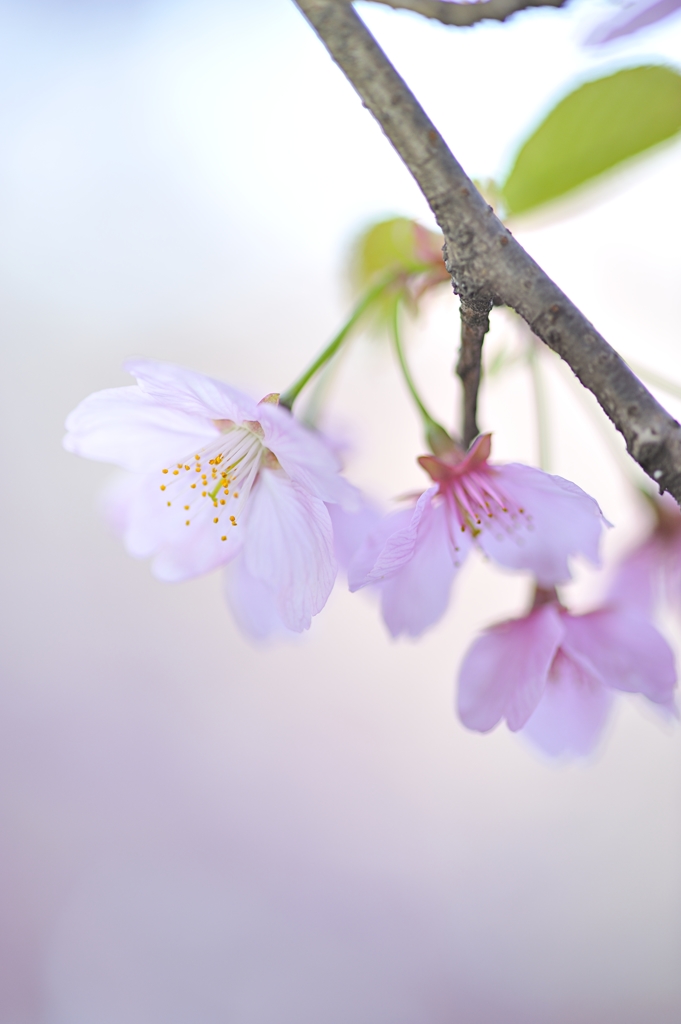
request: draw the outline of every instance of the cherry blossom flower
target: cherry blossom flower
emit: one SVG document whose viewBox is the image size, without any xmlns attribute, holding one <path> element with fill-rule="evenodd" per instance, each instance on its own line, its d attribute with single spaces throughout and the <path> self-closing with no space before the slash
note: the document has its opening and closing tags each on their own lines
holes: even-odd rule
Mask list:
<svg viewBox="0 0 681 1024">
<path fill-rule="evenodd" d="M 520 730 L 548 755 L 585 755 L 593 750 L 605 725 L 615 692 L 641 693 L 656 705 L 674 713 L 673 695 L 676 679 L 673 653 L 664 638 L 638 609 L 608 607 L 583 615 L 573 615 L 551 598 L 522 618 L 503 622 L 488 629 L 474 642 L 464 658 L 459 674 L 458 711 L 463 724 L 475 731 L 488 732 L 504 718 L 512 731 Z"/>
<path fill-rule="evenodd" d="M 637 606 L 644 611 L 652 611 L 659 596 L 663 595 L 677 610 L 681 610 L 681 510 L 670 494 L 659 496 L 648 495 L 649 502 L 655 516 L 655 526 L 644 541 L 630 552 L 621 562 L 614 576 L 609 597 L 611 602 Z"/>
<path fill-rule="evenodd" d="M 417 460 L 435 483 L 418 498 L 414 506 L 386 517 L 368 537 L 351 562 L 348 574 L 351 591 L 370 585 L 380 586 L 383 617 L 392 635 L 418 635 L 444 615 L 455 575 L 473 546 L 505 568 L 532 570 L 541 586 L 550 587 L 570 579 L 569 557 L 580 554 L 596 565 L 602 527 L 607 524 L 597 503 L 574 483 L 521 464 L 490 465 L 491 435 L 481 435 L 466 453 L 456 446 L 443 455 L 426 455 Z"/>
<path fill-rule="evenodd" d="M 339 460 L 324 442 L 276 404 L 276 395 L 257 403 L 222 382 L 173 365 L 137 359 L 126 366 L 138 384 L 95 393 L 83 401 L 68 417 L 64 446 L 71 452 L 93 459 L 114 463 L 135 474 L 118 487 L 110 507 L 129 552 L 136 557 L 151 557 L 153 573 L 164 581 L 183 581 L 237 560 L 229 587 L 231 605 L 242 603 L 242 617 L 254 635 L 264 635 L 275 618 L 289 630 L 302 631 L 325 604 L 336 577 L 332 527 L 326 503 L 354 504 L 356 490 L 339 475 Z"/>
</svg>

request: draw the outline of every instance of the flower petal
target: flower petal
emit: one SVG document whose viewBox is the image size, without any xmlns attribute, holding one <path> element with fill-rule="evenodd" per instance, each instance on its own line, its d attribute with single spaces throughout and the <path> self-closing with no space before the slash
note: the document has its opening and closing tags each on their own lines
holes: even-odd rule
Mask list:
<svg viewBox="0 0 681 1024">
<path fill-rule="evenodd" d="M 390 523 L 398 527 L 389 533 L 364 581 L 351 586 L 352 591 L 370 583 L 375 583 L 389 578 L 401 569 L 413 556 L 423 516 L 429 521 L 428 513 L 431 509 L 432 501 L 438 490 L 437 484 L 420 495 L 407 523 L 404 513 L 394 514 L 386 519 L 386 526 Z M 385 528 L 376 533 L 382 534 Z"/>
<path fill-rule="evenodd" d="M 384 517 L 378 510 L 367 502 L 363 501 L 359 509 L 351 512 L 345 510 L 341 505 L 332 503 L 327 506 L 333 529 L 335 555 L 339 565 L 347 569 L 357 552 L 362 548 L 368 537 L 377 527 Z"/>
<path fill-rule="evenodd" d="M 492 467 L 494 484 L 510 502 L 524 511 L 512 530 L 502 530 L 484 525 L 477 541 L 487 555 L 500 564 L 509 568 L 531 570 L 542 587 L 550 587 L 570 580 L 569 557 L 581 554 L 595 565 L 599 565 L 599 545 L 603 526 L 608 524 L 594 499 L 572 482 L 520 464 Z"/>
<path fill-rule="evenodd" d="M 608 605 L 633 609 L 644 615 L 650 615 L 654 608 L 658 587 L 660 568 L 664 563 L 664 554 L 656 540 L 651 538 L 626 556 L 616 569 L 608 594 Z"/>
<path fill-rule="evenodd" d="M 232 561 L 226 568 L 224 574 L 224 592 L 227 603 L 238 626 L 253 640 L 262 641 L 285 635 L 294 635 L 283 623 L 279 612 L 276 592 L 266 584 L 256 578 L 247 570 L 245 557 L 241 556 Z"/>
<path fill-rule="evenodd" d="M 595 668 L 607 686 L 621 691 L 642 693 L 656 704 L 670 705 L 676 684 L 676 674 L 673 652 L 663 637 L 643 615 L 631 609 L 613 609 L 599 611 L 580 616 L 564 615 L 563 619 L 566 632 L 564 647 L 566 651 L 574 650 L 588 659 Z"/>
<path fill-rule="evenodd" d="M 327 601 L 336 576 L 336 564 L 333 552 L 333 537 L 330 517 L 325 505 L 278 471 L 263 470 L 255 486 L 247 509 L 245 559 L 247 571 L 275 592 L 280 616 L 286 627 L 299 632 L 310 627 L 312 616 L 318 613 Z"/>
<path fill-rule="evenodd" d="M 453 546 L 445 504 L 427 506 L 421 520 L 412 557 L 380 584 L 383 618 L 392 636 L 396 637 L 403 634 L 416 637 L 438 621 L 446 611 L 454 578 L 470 549 L 471 543 L 468 534 L 459 534 L 456 538 L 457 549 Z"/>
<path fill-rule="evenodd" d="M 204 574 L 225 565 L 239 552 L 242 540 L 241 527 L 229 532 L 227 542 L 221 542 L 222 530 L 212 522 L 211 508 L 208 504 L 200 506 L 187 527 L 182 512 L 168 509 L 165 498 L 159 491 L 157 477 L 138 474 L 120 478 L 105 490 L 103 501 L 106 516 L 116 531 L 122 535 L 127 551 L 135 558 L 153 557 L 152 570 L 156 578 L 170 582 L 178 582 Z"/>
<path fill-rule="evenodd" d="M 99 461 L 111 462 L 134 472 L 146 472 L 183 458 L 216 437 L 219 431 L 211 420 L 171 408 L 163 407 L 135 386 L 100 391 L 89 396 L 72 411 L 66 421 L 67 434 L 62 444 L 70 452 Z"/>
<path fill-rule="evenodd" d="M 291 412 L 274 405 L 264 404 L 259 406 L 257 418 L 261 424 L 264 432 L 264 443 L 275 455 L 289 477 L 312 494 L 326 502 L 339 503 L 349 510 L 360 508 L 359 492 L 340 475 L 341 464 L 337 454 L 321 434 L 307 428 L 292 416 Z"/>
<path fill-rule="evenodd" d="M 352 555 L 348 567 L 348 582 L 350 591 L 354 592 L 373 582 L 369 577 L 380 555 L 388 540 L 393 534 L 408 530 L 413 517 L 413 508 L 399 510 L 380 518 Z"/>
<path fill-rule="evenodd" d="M 550 676 L 540 702 L 522 730 L 522 734 L 526 736 L 545 753 L 551 756 L 558 756 L 562 754 L 583 756 L 589 754 L 595 747 L 606 723 L 612 701 L 612 694 L 598 678 L 587 671 L 561 649 L 558 653 L 551 670 Z"/>
<path fill-rule="evenodd" d="M 490 731 L 504 716 L 510 729 L 515 731 L 523 727 L 537 706 L 544 692 L 549 671 L 565 631 L 558 611 L 553 604 L 549 604 L 520 619 L 506 621 L 489 629 L 475 641 L 465 656 L 459 673 L 458 712 L 464 726 L 482 732 Z"/>
<path fill-rule="evenodd" d="M 223 382 L 186 368 L 154 360 L 135 359 L 127 361 L 124 368 L 135 377 L 142 392 L 162 404 L 189 414 L 214 420 L 227 419 L 239 422 L 246 420 L 258 420 L 258 405 L 253 399 Z"/>
</svg>

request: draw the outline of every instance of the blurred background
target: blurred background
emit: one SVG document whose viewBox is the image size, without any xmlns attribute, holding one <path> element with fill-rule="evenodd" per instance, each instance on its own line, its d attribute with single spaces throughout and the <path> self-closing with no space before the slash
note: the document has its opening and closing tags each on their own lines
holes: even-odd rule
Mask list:
<svg viewBox="0 0 681 1024">
<path fill-rule="evenodd" d="M 132 354 L 174 361 L 220 377 L 258 396 L 286 387 L 344 319 L 350 301 L 344 273 L 350 240 L 372 219 L 401 213 L 433 226 L 426 204 L 386 141 L 289 0 L 0 0 L 0 291 L 3 361 L 0 377 L 3 457 L 0 760 L 0 1024 L 644 1024 L 674 1024 L 681 1016 L 681 732 L 624 697 L 597 754 L 588 762 L 550 764 L 503 728 L 485 737 L 465 732 L 453 713 L 453 682 L 461 655 L 479 628 L 524 609 L 530 581 L 470 559 L 446 619 L 419 643 L 391 642 L 369 597 L 348 595 L 341 581 L 308 636 L 257 650 L 237 632 L 224 604 L 219 574 L 177 587 L 159 583 L 111 536 L 97 505 L 110 468 L 79 460 L 61 450 L 64 417 L 90 391 L 131 382 L 120 366 Z M 502 175 L 518 143 L 557 98 L 581 80 L 645 60 L 681 65 L 681 18 L 598 49 L 581 43 L 615 5 L 584 0 L 563 11 L 528 11 L 507 24 L 459 31 L 364 3 L 362 13 L 472 176 Z M 668 145 L 581 198 L 513 227 L 523 243 L 623 354 L 681 381 L 680 145 Z M 347 476 L 382 502 L 421 484 L 419 428 L 384 343 L 358 338 L 339 371 L 327 420 L 349 443 Z M 592 492 L 616 527 L 606 539 L 609 559 L 636 541 L 647 522 L 616 462 L 623 446 L 552 355 L 545 355 L 553 468 Z M 447 287 L 431 299 L 409 338 L 413 370 L 440 417 L 452 423 L 459 395 L 451 374 L 458 327 L 457 305 Z M 495 432 L 495 456 L 537 462 L 528 377 L 520 367 L 490 381 L 483 395 L 481 423 Z M 589 607 L 599 582 L 582 566 L 568 596 L 576 609 Z M 502 345 L 507 326 L 499 314 L 489 346 Z M 669 618 L 666 635 L 680 648 L 678 624 Z"/>
</svg>

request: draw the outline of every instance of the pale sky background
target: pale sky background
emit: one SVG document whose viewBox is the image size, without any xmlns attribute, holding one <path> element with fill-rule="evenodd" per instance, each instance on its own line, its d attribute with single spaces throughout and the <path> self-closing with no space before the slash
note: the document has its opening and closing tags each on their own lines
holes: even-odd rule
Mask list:
<svg viewBox="0 0 681 1024">
<path fill-rule="evenodd" d="M 337 589 L 308 636 L 291 644 L 256 650 L 238 634 L 222 601 L 220 575 L 175 587 L 159 584 L 120 548 L 97 512 L 98 492 L 111 472 L 60 450 L 64 416 L 90 391 L 129 382 L 120 365 L 130 354 L 163 358 L 212 373 L 259 395 L 284 388 L 340 324 L 349 300 L 343 273 L 349 243 L 362 224 L 386 214 L 431 218 L 408 174 L 289 0 L 117 0 L 0 0 L 0 307 L 2 311 L 3 579 L 0 712 L 0 1024 L 602 1024 L 675 1024 L 681 1015 L 681 735 L 633 699 L 623 699 L 600 749 L 589 763 L 549 765 L 503 728 L 484 738 L 464 731 L 453 714 L 453 681 L 460 657 L 479 628 L 525 607 L 528 582 L 471 560 L 446 619 L 418 644 L 389 641 L 372 602 Z M 523 135 L 573 83 L 646 59 L 681 65 L 681 18 L 604 49 L 584 49 L 580 42 L 610 5 L 584 1 L 564 11 L 529 12 L 507 24 L 460 32 L 364 3 L 361 11 L 471 175 L 501 175 Z M 526 246 L 620 351 L 681 381 L 679 143 L 551 215 L 513 228 Z M 418 426 L 384 346 L 358 340 L 339 374 L 329 422 L 352 439 L 348 476 L 382 502 L 420 484 Z M 646 523 L 610 451 L 615 434 L 590 415 L 553 355 L 544 360 L 552 413 L 552 467 L 591 491 L 615 526 L 605 545 L 610 559 L 639 536 Z M 458 396 L 449 372 L 455 353 L 457 306 L 445 288 L 409 338 L 414 371 L 441 417 L 451 420 Z M 516 369 L 485 390 L 482 415 L 500 458 L 537 460 L 528 381 Z M 582 567 L 567 598 L 580 608 L 595 600 L 595 576 Z M 508 330 L 498 316 L 489 348 L 501 345 Z M 678 623 L 668 617 L 667 636 L 679 647 Z"/>
</svg>

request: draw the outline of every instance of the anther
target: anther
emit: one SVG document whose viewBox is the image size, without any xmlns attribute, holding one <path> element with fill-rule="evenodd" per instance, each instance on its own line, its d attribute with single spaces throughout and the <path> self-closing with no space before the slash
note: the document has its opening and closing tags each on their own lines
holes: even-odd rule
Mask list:
<svg viewBox="0 0 681 1024">
<path fill-rule="evenodd" d="M 166 486 L 164 485 L 160 485 L 160 489 L 163 491 L 167 490 L 166 489 Z"/>
<path fill-rule="evenodd" d="M 221 539 L 221 541 L 226 541 L 227 539 L 227 537 L 226 536 L 222 536 Z"/>
<path fill-rule="evenodd" d="M 189 526 L 190 524 L 190 520 L 187 520 L 185 523 L 186 526 Z"/>
<path fill-rule="evenodd" d="M 163 474 L 167 474 L 168 473 L 168 469 L 166 468 L 165 467 L 162 471 Z"/>
<path fill-rule="evenodd" d="M 184 508 L 185 510 L 189 510 L 190 506 L 189 505 L 185 505 Z"/>
<path fill-rule="evenodd" d="M 229 517 L 231 522 L 234 523 L 236 522 L 235 515 L 234 517 L 233 515 Z"/>
<path fill-rule="evenodd" d="M 169 507 L 171 506 L 171 502 L 169 500 L 167 503 L 168 508 Z"/>
<path fill-rule="evenodd" d="M 213 520 L 213 521 L 216 525 L 219 521 L 218 517 L 215 517 Z"/>
<path fill-rule="evenodd" d="M 225 503 L 226 503 L 224 499 L 220 499 L 220 503 L 221 505 L 225 505 Z"/>
<path fill-rule="evenodd" d="M 179 473 L 179 471 L 178 470 L 174 470 L 173 473 L 173 475 L 178 475 Z"/>
</svg>

